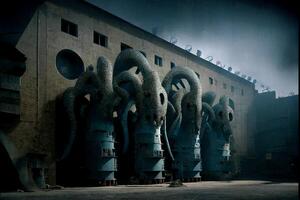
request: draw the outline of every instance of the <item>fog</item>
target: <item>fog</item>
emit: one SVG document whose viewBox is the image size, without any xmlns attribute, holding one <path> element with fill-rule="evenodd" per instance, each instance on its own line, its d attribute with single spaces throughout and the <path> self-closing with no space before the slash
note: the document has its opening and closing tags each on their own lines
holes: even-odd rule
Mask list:
<svg viewBox="0 0 300 200">
<path fill-rule="evenodd" d="M 284 1 L 248 1 L 244 0 L 240 1 L 234 0 L 221 1 L 211 0 L 211 1 L 191 0 L 92 0 L 88 1 L 124 19 L 129 22 L 150 32 L 156 27 L 159 36 L 169 41 L 171 37 L 175 37 L 179 41 L 175 44 L 183 49 L 188 44 L 192 46 L 192 53 L 196 54 L 197 49 L 202 51 L 202 59 L 212 55 L 213 59 L 212 62 L 220 61 L 227 69 L 230 65 L 234 71 L 238 71 L 257 80 L 256 88 L 260 91 L 262 91 L 261 85 L 269 86 L 271 90 L 275 90 L 278 96 L 287 96 L 292 92 L 298 95 L 298 18 L 295 2 L 285 1 L 289 3 L 281 3 Z"/>
</svg>

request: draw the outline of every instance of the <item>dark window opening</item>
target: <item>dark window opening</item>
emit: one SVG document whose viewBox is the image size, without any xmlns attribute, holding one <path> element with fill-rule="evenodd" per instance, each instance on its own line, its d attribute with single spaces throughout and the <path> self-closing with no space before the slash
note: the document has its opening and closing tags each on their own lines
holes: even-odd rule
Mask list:
<svg viewBox="0 0 300 200">
<path fill-rule="evenodd" d="M 132 49 L 132 47 L 126 44 L 122 43 L 121 44 L 121 51 L 125 50 L 126 49 Z"/>
<path fill-rule="evenodd" d="M 231 87 L 231 91 L 233 94 L 234 90 L 234 87 L 232 85 Z"/>
<path fill-rule="evenodd" d="M 76 37 L 78 37 L 78 26 L 75 24 L 71 22 L 64 19 L 61 19 L 61 31 L 67 33 Z"/>
<path fill-rule="evenodd" d="M 108 40 L 107 36 L 106 36 L 95 31 L 94 32 L 94 43 L 104 47 L 108 47 Z"/>
<path fill-rule="evenodd" d="M 213 78 L 209 77 L 209 82 L 212 86 L 213 84 Z"/>
<path fill-rule="evenodd" d="M 155 65 L 162 66 L 163 64 L 162 58 L 156 55 L 155 56 Z"/>
<path fill-rule="evenodd" d="M 223 83 L 223 88 L 226 89 L 227 87 L 226 83 Z"/>
<path fill-rule="evenodd" d="M 244 91 L 245 90 L 241 89 L 241 95 L 244 96 Z"/>
<path fill-rule="evenodd" d="M 171 69 L 175 67 L 175 63 L 173 62 L 171 62 L 170 65 Z"/>
</svg>

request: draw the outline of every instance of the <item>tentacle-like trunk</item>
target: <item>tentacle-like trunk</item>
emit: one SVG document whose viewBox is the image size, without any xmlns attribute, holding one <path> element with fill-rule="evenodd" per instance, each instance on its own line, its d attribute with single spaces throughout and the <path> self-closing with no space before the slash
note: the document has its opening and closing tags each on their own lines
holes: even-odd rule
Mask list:
<svg viewBox="0 0 300 200">
<path fill-rule="evenodd" d="M 139 70 L 142 73 L 143 77 L 146 77 L 150 75 L 153 70 L 150 65 L 148 61 L 143 54 L 142 55 L 139 51 L 131 49 L 126 49 L 119 54 L 115 62 L 114 67 L 114 77 L 115 77 L 120 73 L 123 71 L 129 70 L 132 67 L 137 66 Z"/>
<path fill-rule="evenodd" d="M 128 123 L 128 113 L 130 109 L 134 104 L 134 102 L 133 100 L 129 100 L 129 101 L 125 107 L 122 111 L 121 118 L 120 116 L 123 134 L 123 148 L 122 153 L 125 154 L 126 154 L 128 150 L 129 140 Z"/>
<path fill-rule="evenodd" d="M 129 91 L 121 87 L 122 83 L 130 83 L 133 87 L 134 92 L 134 97 L 139 104 L 137 104 L 137 107 L 138 111 L 141 110 L 141 104 L 142 99 L 141 94 L 142 96 L 142 83 L 138 77 L 134 74 L 128 71 L 123 71 L 125 72 L 120 73 L 114 80 L 113 84 L 114 90 L 123 100 L 123 101 L 127 102 L 129 100 L 130 96 Z"/>
<path fill-rule="evenodd" d="M 166 128 L 166 117 L 164 118 L 163 127 L 163 132 L 164 138 L 168 151 L 169 154 L 172 160 L 173 162 L 174 160 L 174 156 L 173 156 L 169 142 L 168 136 Z"/>
<path fill-rule="evenodd" d="M 208 105 L 212 106 L 215 100 L 216 96 L 215 92 L 211 91 L 207 91 L 209 92 L 205 92 L 202 96 L 202 102 L 206 102 Z"/>
<path fill-rule="evenodd" d="M 68 116 L 68 118 L 70 126 L 70 131 L 68 137 L 67 143 L 61 155 L 58 160 L 63 160 L 69 155 L 71 150 L 76 136 L 77 128 L 75 112 L 75 99 L 76 97 L 75 92 L 73 87 L 71 87 L 66 90 L 63 95 L 63 105 Z"/>
<path fill-rule="evenodd" d="M 202 102 L 202 104 L 203 112 L 209 116 L 209 121 L 214 121 L 216 117 L 215 116 L 214 110 L 213 109 L 208 103 Z"/>
<path fill-rule="evenodd" d="M 202 91 L 200 83 L 198 78 L 194 71 L 189 68 L 186 67 L 176 66 L 167 74 L 162 83 L 162 84 L 168 94 L 171 90 L 171 89 L 173 81 L 179 80 L 182 79 L 186 79 L 190 85 L 190 89 L 192 93 L 196 93 L 200 95 Z"/>
</svg>

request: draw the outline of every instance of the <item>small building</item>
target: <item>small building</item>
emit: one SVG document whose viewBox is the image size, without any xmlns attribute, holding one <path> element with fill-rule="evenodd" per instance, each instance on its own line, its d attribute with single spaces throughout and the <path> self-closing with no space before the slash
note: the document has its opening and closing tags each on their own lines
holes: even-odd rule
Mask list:
<svg viewBox="0 0 300 200">
<path fill-rule="evenodd" d="M 297 95 L 289 96 L 276 99 L 275 92 L 266 92 L 264 93 L 257 94 L 255 101 L 257 128 L 255 135 L 256 163 L 256 174 L 268 176 L 272 178 L 296 178 L 296 172 L 298 171 L 299 161 L 299 116 L 298 112 L 299 106 L 299 96 Z"/>
</svg>

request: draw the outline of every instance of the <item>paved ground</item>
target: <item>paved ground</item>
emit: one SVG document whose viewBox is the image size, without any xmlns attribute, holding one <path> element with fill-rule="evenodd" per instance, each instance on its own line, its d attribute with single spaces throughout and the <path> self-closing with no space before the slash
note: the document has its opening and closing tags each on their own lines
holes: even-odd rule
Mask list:
<svg viewBox="0 0 300 200">
<path fill-rule="evenodd" d="M 157 200 L 161 199 L 168 200 L 186 199 L 213 200 L 219 199 L 226 200 L 238 199 L 243 200 L 247 199 L 256 200 L 266 199 L 273 200 L 282 200 L 286 199 L 291 200 L 298 199 L 298 183 L 285 183 L 265 181 L 257 181 L 242 180 L 238 181 L 233 181 L 225 182 L 210 181 L 195 183 L 184 183 L 185 186 L 181 187 L 168 187 L 168 184 L 150 185 L 142 186 L 144 185 L 131 185 L 129 186 L 123 185 L 112 187 L 67 188 L 59 190 L 32 192 L 28 193 L 20 192 L 4 193 L 0 194 L 0 200 L 7 200 L 15 199 L 20 200 L 35 200 L 39 199 L 52 200 L 71 199 L 69 200 L 102 199 L 110 200 L 108 199 L 123 199 L 121 200 L 130 199 Z"/>
</svg>

